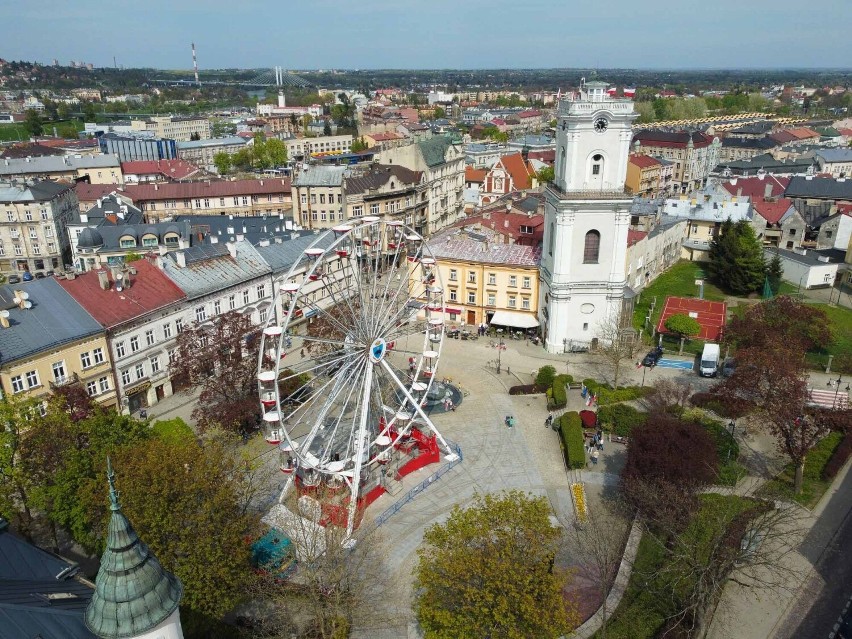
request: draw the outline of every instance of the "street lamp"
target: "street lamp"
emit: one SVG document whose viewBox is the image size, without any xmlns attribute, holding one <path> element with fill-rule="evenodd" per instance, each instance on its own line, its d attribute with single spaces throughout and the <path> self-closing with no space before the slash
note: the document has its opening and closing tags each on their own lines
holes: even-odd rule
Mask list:
<svg viewBox="0 0 852 639">
<path fill-rule="evenodd" d="M 832 408 L 836 409 L 837 405 L 838 397 L 842 381 L 842 374 L 835 380 L 829 380 L 827 384 L 829 387 L 834 386 L 836 387 L 834 400 L 833 401 Z M 850 384 L 847 383 L 846 390 L 847 394 L 850 390 Z"/>
<path fill-rule="evenodd" d="M 503 339 L 503 329 L 497 329 L 498 337 L 499 341 L 497 347 L 498 352 L 497 365 L 497 373 L 499 374 L 501 371 L 501 356 L 504 344 Z"/>
</svg>

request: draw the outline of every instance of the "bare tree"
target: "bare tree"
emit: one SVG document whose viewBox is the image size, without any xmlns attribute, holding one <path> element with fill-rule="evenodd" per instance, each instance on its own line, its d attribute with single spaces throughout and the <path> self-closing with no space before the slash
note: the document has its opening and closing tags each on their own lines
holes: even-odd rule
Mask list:
<svg viewBox="0 0 852 639">
<path fill-rule="evenodd" d="M 692 393 L 692 384 L 679 382 L 664 379 L 657 382 L 652 393 L 641 398 L 639 402 L 649 414 L 675 413 L 679 414 L 688 407 L 688 403 Z"/>
<path fill-rule="evenodd" d="M 638 348 L 638 342 L 636 332 L 630 325 L 630 318 L 625 314 L 618 312 L 613 312 L 598 326 L 598 345 L 597 352 L 604 360 L 612 377 L 612 389 L 617 389 L 620 376 L 624 366 L 633 360 Z"/>
</svg>

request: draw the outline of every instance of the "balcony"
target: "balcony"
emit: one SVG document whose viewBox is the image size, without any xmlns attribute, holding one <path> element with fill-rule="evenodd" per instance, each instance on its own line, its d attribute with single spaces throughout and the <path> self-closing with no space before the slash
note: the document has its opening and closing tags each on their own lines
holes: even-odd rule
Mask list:
<svg viewBox="0 0 852 639">
<path fill-rule="evenodd" d="M 50 388 L 54 389 L 69 385 L 78 382 L 79 380 L 77 373 L 70 373 L 72 374 L 56 378 L 55 380 L 50 382 Z"/>
<path fill-rule="evenodd" d="M 560 199 L 595 200 L 632 199 L 631 195 L 625 188 L 615 189 L 582 189 L 562 190 L 553 182 L 549 182 L 546 187 L 555 194 Z"/>
<path fill-rule="evenodd" d="M 561 100 L 558 109 L 558 116 L 566 116 L 592 113 L 598 111 L 606 111 L 617 115 L 634 113 L 633 104 L 632 100 L 628 99 L 614 99 L 610 98 L 599 101 L 592 102 L 588 101 L 579 101 Z"/>
</svg>

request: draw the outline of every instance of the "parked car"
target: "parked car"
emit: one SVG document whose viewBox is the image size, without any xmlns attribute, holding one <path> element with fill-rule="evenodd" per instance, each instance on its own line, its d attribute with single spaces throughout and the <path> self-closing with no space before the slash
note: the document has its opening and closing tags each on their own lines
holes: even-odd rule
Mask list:
<svg viewBox="0 0 852 639">
<path fill-rule="evenodd" d="M 663 348 L 658 346 L 651 350 L 647 354 L 642 361 L 642 365 L 646 367 L 655 367 L 663 355 Z"/>
<path fill-rule="evenodd" d="M 20 277 L 19 277 L 15 275 L 11 275 L 13 276 L 9 276 L 8 280 L 7 280 L 9 284 L 17 284 L 21 281 Z"/>
<path fill-rule="evenodd" d="M 721 375 L 726 378 L 731 376 L 734 372 L 736 368 L 736 363 L 733 358 L 729 358 L 724 361 L 721 370 Z"/>
<path fill-rule="evenodd" d="M 35 273 L 35 278 L 38 279 L 42 279 L 46 276 L 45 275 L 43 272 L 39 271 Z"/>
<path fill-rule="evenodd" d="M 31 272 L 29 271 L 24 271 L 22 275 L 23 281 L 27 282 L 33 280 L 33 276 Z"/>
</svg>

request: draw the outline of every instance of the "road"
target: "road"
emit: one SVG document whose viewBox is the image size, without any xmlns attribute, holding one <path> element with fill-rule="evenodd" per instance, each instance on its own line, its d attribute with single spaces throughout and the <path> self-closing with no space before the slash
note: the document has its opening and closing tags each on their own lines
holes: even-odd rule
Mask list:
<svg viewBox="0 0 852 639">
<path fill-rule="evenodd" d="M 799 639 L 828 639 L 852 594 L 852 556 L 847 550 L 852 547 L 852 473 L 848 473 L 804 540 L 800 549 L 803 555 L 815 562 L 815 572 L 798 598 L 799 602 L 789 613 L 785 624 L 776 635 L 776 639 L 794 638 Z"/>
</svg>

